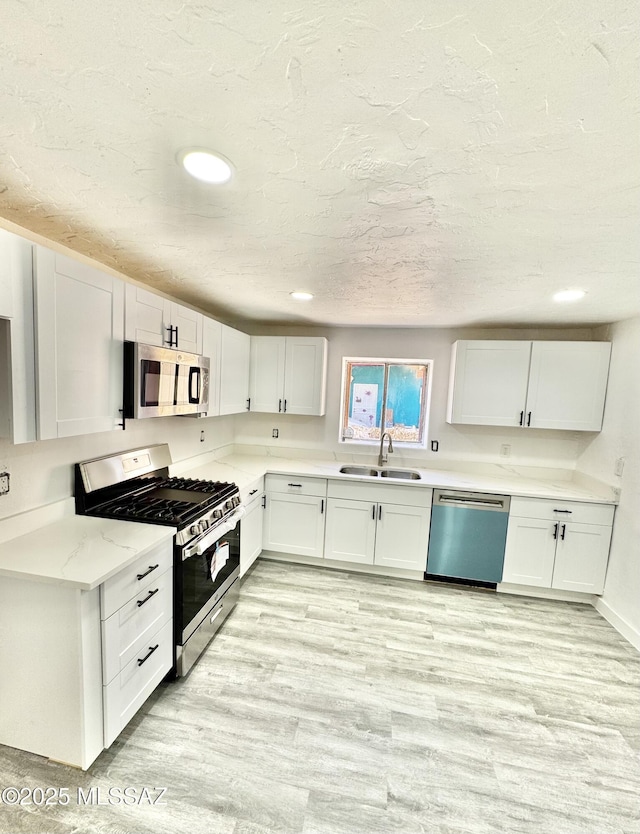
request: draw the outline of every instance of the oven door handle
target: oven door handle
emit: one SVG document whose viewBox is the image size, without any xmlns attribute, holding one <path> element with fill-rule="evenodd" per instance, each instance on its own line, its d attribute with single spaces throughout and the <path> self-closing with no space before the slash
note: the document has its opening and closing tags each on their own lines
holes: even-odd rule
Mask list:
<svg viewBox="0 0 640 834">
<path fill-rule="evenodd" d="M 194 545 L 184 550 L 182 558 L 183 561 L 195 555 L 201 555 L 226 533 L 234 529 L 239 521 L 245 514 L 245 507 L 240 504 L 230 518 L 218 525 L 210 531 Z"/>
</svg>

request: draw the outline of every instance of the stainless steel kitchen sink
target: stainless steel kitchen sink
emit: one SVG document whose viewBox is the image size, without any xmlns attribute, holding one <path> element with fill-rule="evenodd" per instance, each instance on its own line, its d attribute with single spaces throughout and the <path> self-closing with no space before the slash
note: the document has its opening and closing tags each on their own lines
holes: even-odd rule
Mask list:
<svg viewBox="0 0 640 834">
<path fill-rule="evenodd" d="M 354 466 L 344 466 L 339 470 L 341 474 L 356 475 L 375 477 L 379 476 L 378 470 L 372 468 L 361 466 L 352 465 Z"/>
<path fill-rule="evenodd" d="M 377 477 L 392 478 L 410 480 L 420 480 L 421 476 L 418 472 L 411 470 L 385 468 L 381 469 L 355 465 L 345 465 L 338 470 L 343 474 L 364 476 L 369 477 Z"/>
<path fill-rule="evenodd" d="M 382 477 L 412 480 L 418 480 L 422 478 L 419 473 L 411 470 L 389 469 L 384 469 L 379 472 L 381 478 Z"/>
</svg>

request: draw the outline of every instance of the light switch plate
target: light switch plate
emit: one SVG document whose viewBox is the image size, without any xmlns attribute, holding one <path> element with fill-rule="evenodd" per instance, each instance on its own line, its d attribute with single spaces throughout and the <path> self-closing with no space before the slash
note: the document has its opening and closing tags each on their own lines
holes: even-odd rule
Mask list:
<svg viewBox="0 0 640 834">
<path fill-rule="evenodd" d="M 0 473 L 0 495 L 8 494 L 10 490 L 10 475 L 8 472 Z"/>
</svg>

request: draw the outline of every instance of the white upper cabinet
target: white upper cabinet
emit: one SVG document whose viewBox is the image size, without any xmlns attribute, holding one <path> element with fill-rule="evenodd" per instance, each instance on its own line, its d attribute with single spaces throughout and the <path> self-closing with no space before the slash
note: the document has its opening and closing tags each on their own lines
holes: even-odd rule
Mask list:
<svg viewBox="0 0 640 834">
<path fill-rule="evenodd" d="M 457 342 L 453 345 L 447 416 L 447 422 L 454 423 L 593 431 L 601 430 L 611 347 L 609 342 L 548 342 L 474 340 Z"/>
<path fill-rule="evenodd" d="M 209 386 L 209 401 L 208 416 L 216 416 L 220 414 L 220 387 L 221 355 L 222 323 L 203 315 L 203 332 L 202 355 L 210 359 Z"/>
<path fill-rule="evenodd" d="M 18 237 L 4 230 L 0 229 L 0 318 L 11 318 L 14 309 L 13 302 L 14 260 L 15 256 L 14 254 L 17 238 Z"/>
<path fill-rule="evenodd" d="M 327 366 L 327 340 L 322 337 L 285 337 L 257 336 L 251 338 L 250 406 L 252 411 L 275 413 L 279 412 L 311 416 L 322 416 L 325 412 L 326 372 Z"/>
<path fill-rule="evenodd" d="M 133 284 L 126 284 L 125 324 L 125 338 L 130 341 L 166 347 L 172 347 L 201 356 L 203 347 L 203 315 L 200 313 Z"/>
<path fill-rule="evenodd" d="M 15 444 L 36 440 L 36 405 L 33 292 L 33 244 L 5 230 L 0 230 L 0 436 L 8 437 Z"/>
<path fill-rule="evenodd" d="M 609 367 L 611 344 L 607 342 L 533 342 L 526 409 L 526 424 L 534 428 L 546 428 L 597 431 L 601 430 Z"/>
<path fill-rule="evenodd" d="M 124 306 L 124 283 L 115 277 L 42 247 L 36 248 L 35 266 L 38 417 L 38 438 L 46 439 L 113 430 L 122 426 Z"/>
<path fill-rule="evenodd" d="M 250 335 L 225 325 L 221 325 L 219 415 L 239 413 L 248 410 L 249 400 Z"/>
</svg>

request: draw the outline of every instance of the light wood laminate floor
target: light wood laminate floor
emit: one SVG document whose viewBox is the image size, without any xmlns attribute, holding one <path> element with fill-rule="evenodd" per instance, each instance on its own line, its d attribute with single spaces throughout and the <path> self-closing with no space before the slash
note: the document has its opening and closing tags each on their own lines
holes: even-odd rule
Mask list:
<svg viewBox="0 0 640 834">
<path fill-rule="evenodd" d="M 197 834 L 478 834 L 629 834 L 640 831 L 640 657 L 591 606 L 530 599 L 456 587 L 389 579 L 260 560 L 245 581 L 238 606 L 187 680 L 161 686 L 112 747 L 85 773 L 6 747 L 0 747 L 0 787 L 69 787 L 71 800 L 67 807 L 0 806 L 0 832 L 109 832 Z M 163 805 L 77 804 L 77 789 L 99 788 L 106 804 L 109 789 L 167 787 Z"/>
</svg>

